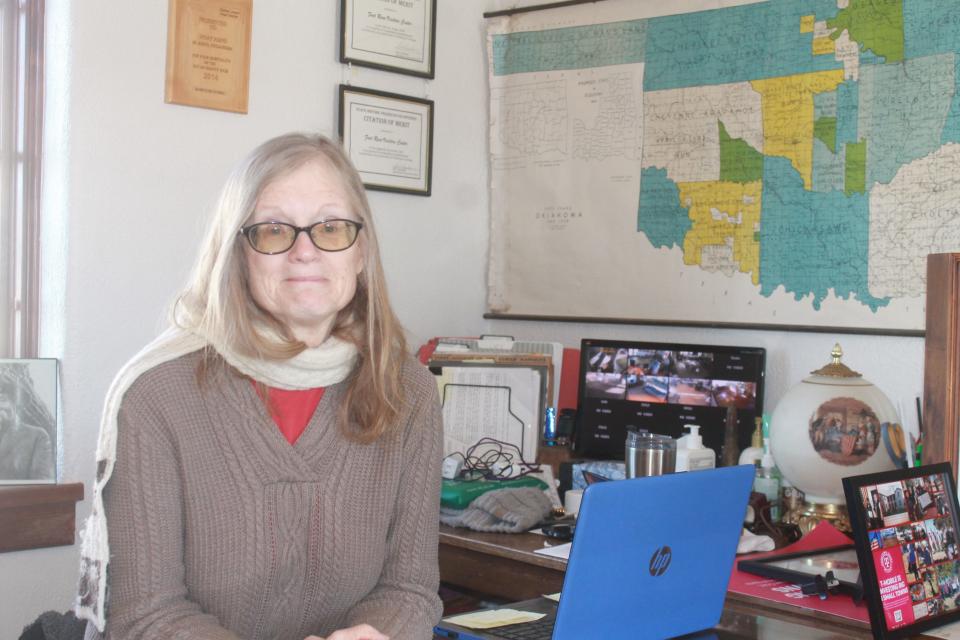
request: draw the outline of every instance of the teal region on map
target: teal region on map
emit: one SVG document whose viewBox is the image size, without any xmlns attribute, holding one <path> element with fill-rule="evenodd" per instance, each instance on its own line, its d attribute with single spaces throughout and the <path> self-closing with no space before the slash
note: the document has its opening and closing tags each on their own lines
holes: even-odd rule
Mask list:
<svg viewBox="0 0 960 640">
<path fill-rule="evenodd" d="M 870 275 L 881 259 L 895 262 L 900 252 L 936 247 L 936 228 L 924 236 L 899 239 L 876 234 L 896 213 L 896 202 L 907 190 L 923 188 L 897 178 L 904 169 L 935 157 L 948 145 L 960 142 L 960 11 L 955 3 L 938 0 L 771 0 L 736 7 L 604 24 L 495 35 L 492 42 L 492 73 L 496 76 L 631 64 L 643 64 L 644 148 L 639 168 L 640 186 L 636 229 L 655 247 L 680 247 L 686 265 L 712 270 L 725 258 L 731 269 L 750 275 L 760 294 L 769 297 L 780 288 L 817 309 L 830 293 L 877 311 L 896 296 L 909 295 L 911 283 L 894 282 L 897 274 Z M 703 131 L 717 162 L 692 165 L 687 141 Z M 694 98 L 710 107 L 693 111 Z"/>
</svg>

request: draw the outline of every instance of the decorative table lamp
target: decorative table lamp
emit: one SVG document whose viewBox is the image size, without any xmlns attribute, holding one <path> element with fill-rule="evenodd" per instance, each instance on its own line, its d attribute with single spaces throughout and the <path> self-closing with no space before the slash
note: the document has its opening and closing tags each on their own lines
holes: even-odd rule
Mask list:
<svg viewBox="0 0 960 640">
<path fill-rule="evenodd" d="M 784 478 L 806 495 L 803 504 L 784 514 L 784 520 L 798 525 L 805 534 L 821 520 L 828 520 L 840 530 L 851 531 L 841 481 L 843 477 L 883 471 L 906 465 L 904 438 L 895 409 L 889 400 L 878 388 L 841 362 L 842 351 L 838 343 L 832 351 L 832 362 L 817 370 L 786 392 L 771 415 L 770 444 L 773 457 Z"/>
</svg>

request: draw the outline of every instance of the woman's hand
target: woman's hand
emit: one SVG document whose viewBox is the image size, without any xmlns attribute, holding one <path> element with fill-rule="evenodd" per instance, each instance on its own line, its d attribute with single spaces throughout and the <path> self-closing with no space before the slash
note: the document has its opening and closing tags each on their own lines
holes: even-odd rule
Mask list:
<svg viewBox="0 0 960 640">
<path fill-rule="evenodd" d="M 305 640 L 389 640 L 389 637 L 367 624 L 361 624 L 344 629 L 337 630 L 325 638 L 313 635 L 307 637 Z"/>
</svg>

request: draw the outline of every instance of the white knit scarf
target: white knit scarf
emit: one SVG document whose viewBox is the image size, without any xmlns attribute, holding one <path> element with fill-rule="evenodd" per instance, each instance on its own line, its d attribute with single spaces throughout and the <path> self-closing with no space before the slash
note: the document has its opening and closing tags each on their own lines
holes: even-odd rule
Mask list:
<svg viewBox="0 0 960 640">
<path fill-rule="evenodd" d="M 108 390 L 102 415 L 97 450 L 97 474 L 93 490 L 92 508 L 81 536 L 81 571 L 78 600 L 75 608 L 77 616 L 92 621 L 100 632 L 104 630 L 109 547 L 102 492 L 111 476 L 116 458 L 117 421 L 120 405 L 127 390 L 145 372 L 161 364 L 211 345 L 232 367 L 269 387 L 285 389 L 305 389 L 328 386 L 343 381 L 354 368 L 357 352 L 355 345 L 330 337 L 319 347 L 306 349 L 295 357 L 282 361 L 272 361 L 243 357 L 218 344 L 214 344 L 194 333 L 174 327 L 166 331 L 132 358 L 119 372 Z"/>
</svg>

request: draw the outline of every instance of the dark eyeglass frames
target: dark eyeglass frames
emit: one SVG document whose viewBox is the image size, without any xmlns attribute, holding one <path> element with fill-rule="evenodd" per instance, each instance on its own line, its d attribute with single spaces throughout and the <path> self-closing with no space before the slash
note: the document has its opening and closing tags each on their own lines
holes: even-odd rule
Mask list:
<svg viewBox="0 0 960 640">
<path fill-rule="evenodd" d="M 329 252 L 343 251 L 351 247 L 356 241 L 363 224 L 352 220 L 332 218 L 303 227 L 281 222 L 264 222 L 247 225 L 239 229 L 238 234 L 246 238 L 252 249 L 260 253 L 270 255 L 284 253 L 293 247 L 300 232 L 305 232 L 317 249 Z"/>
</svg>

